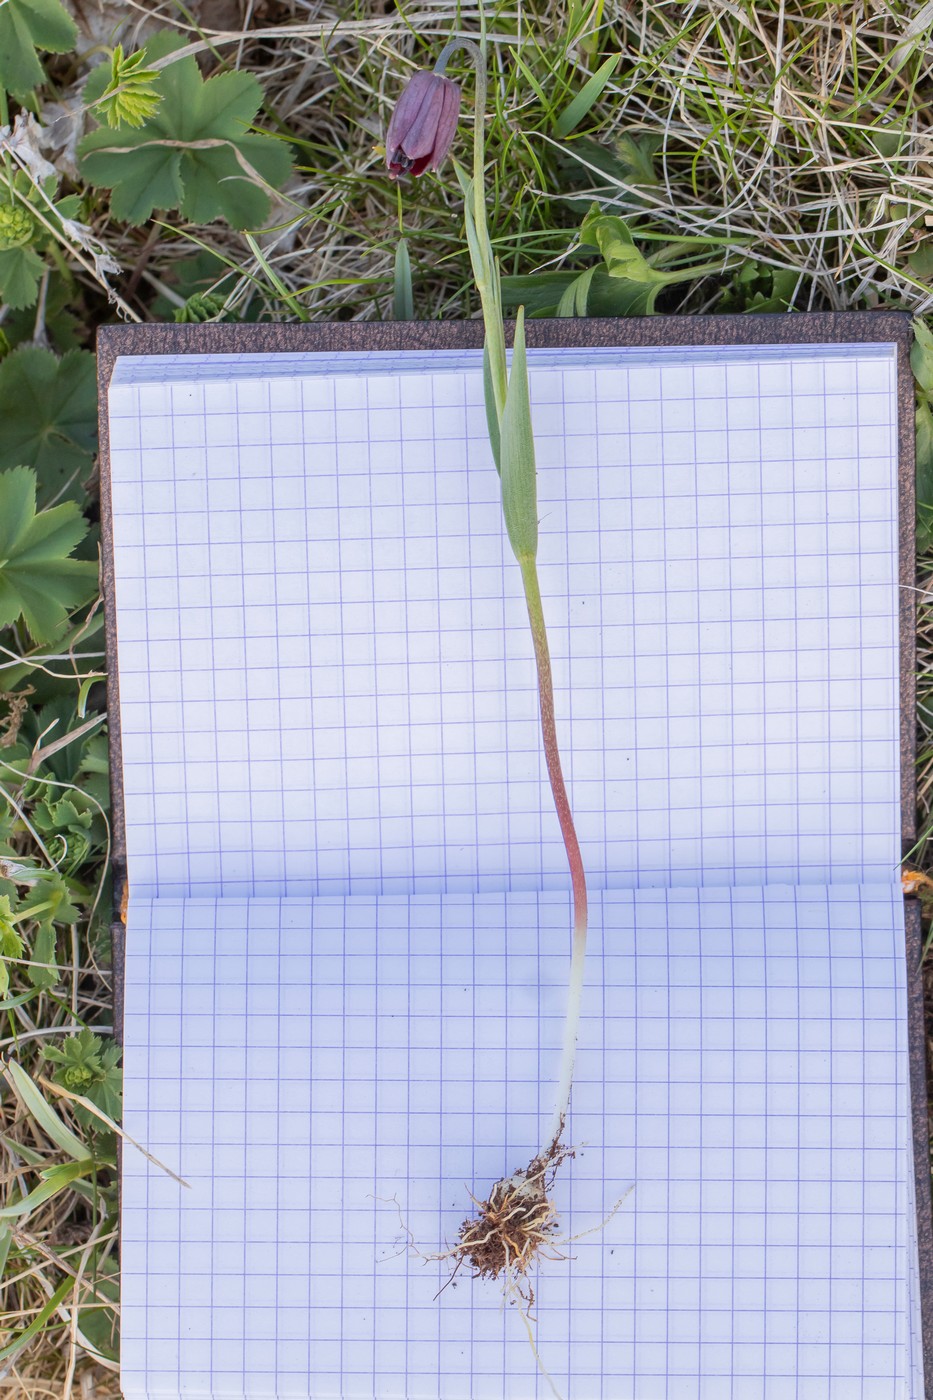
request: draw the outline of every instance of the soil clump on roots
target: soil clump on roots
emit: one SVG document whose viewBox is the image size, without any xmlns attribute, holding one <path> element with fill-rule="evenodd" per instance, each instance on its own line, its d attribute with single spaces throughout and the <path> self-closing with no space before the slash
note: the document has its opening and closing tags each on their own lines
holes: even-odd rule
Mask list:
<svg viewBox="0 0 933 1400">
<path fill-rule="evenodd" d="M 456 1245 L 451 1252 L 459 1267 L 467 1264 L 475 1277 L 516 1282 L 523 1279 L 542 1254 L 554 1253 L 554 1236 L 558 1229 L 557 1213 L 550 1194 L 557 1171 L 563 1161 L 575 1155 L 555 1138 L 547 1149 L 532 1159 L 528 1166 L 496 1182 L 485 1201 L 475 1201 L 477 1213 L 463 1222 Z"/>
</svg>

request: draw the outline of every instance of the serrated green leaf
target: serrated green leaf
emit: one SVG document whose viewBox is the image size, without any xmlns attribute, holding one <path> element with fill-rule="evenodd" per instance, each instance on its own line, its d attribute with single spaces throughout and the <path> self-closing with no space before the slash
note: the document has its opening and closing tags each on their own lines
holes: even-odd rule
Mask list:
<svg viewBox="0 0 933 1400">
<path fill-rule="evenodd" d="M 53 272 L 47 286 L 45 306 L 45 328 L 55 348 L 61 353 L 77 348 L 78 342 L 76 332 L 80 322 L 73 310 L 75 291 L 63 275 Z M 4 318 L 2 329 L 12 347 L 32 341 L 35 329 L 35 313 L 24 308 L 16 309 L 10 308 L 11 313 Z"/>
<path fill-rule="evenodd" d="M 0 10 L 0 84 L 18 98 L 25 98 L 32 89 L 44 81 L 45 75 L 36 53 L 36 49 L 59 53 L 73 49 L 77 38 L 77 27 L 58 0 L 3 0 Z"/>
<path fill-rule="evenodd" d="M 503 514 L 510 543 L 519 562 L 533 561 L 537 552 L 538 535 L 535 452 L 531 416 L 524 329 L 524 310 L 520 307 L 516 321 L 512 360 L 504 409 L 501 422 L 500 467 Z"/>
<path fill-rule="evenodd" d="M 32 960 L 27 967 L 27 975 L 31 984 L 38 988 L 48 988 L 53 986 L 60 980 L 56 962 L 56 934 L 52 924 L 43 922 L 38 928 L 34 942 Z"/>
<path fill-rule="evenodd" d="M 599 98 L 620 61 L 621 55 L 617 54 L 606 60 L 595 73 L 591 75 L 582 88 L 563 111 L 554 124 L 554 133 L 557 138 L 562 139 L 569 135 L 585 117 Z"/>
<path fill-rule="evenodd" d="M 86 351 L 70 351 L 60 360 L 50 351 L 33 346 L 22 346 L 0 362 L 0 470 L 20 465 L 32 466 L 38 475 L 38 505 L 63 496 L 80 501 L 84 499 L 83 483 L 91 471 L 97 435 L 96 373 L 94 356 Z"/>
<path fill-rule="evenodd" d="M 262 104 L 262 89 L 256 78 L 244 71 L 226 72 L 204 80 L 193 55 L 165 66 L 160 72 L 161 107 L 140 127 L 112 131 L 104 127 L 84 138 L 79 147 L 83 175 L 93 184 L 112 189 L 111 208 L 116 217 L 133 224 L 143 224 L 156 209 L 178 209 L 185 219 L 202 224 L 223 216 L 234 228 L 258 227 L 268 215 L 271 189 L 281 188 L 293 167 L 287 145 L 271 136 L 247 131 Z M 179 35 L 163 31 L 147 43 L 147 58 L 155 61 L 185 44 Z M 104 94 L 110 70 L 95 70 L 88 80 L 84 96 L 91 105 Z"/>
<path fill-rule="evenodd" d="M 88 524 L 73 501 L 36 513 L 36 477 L 31 468 L 21 467 L 0 474 L 0 626 L 9 625 L 22 617 L 36 642 L 51 641 L 67 625 L 68 613 L 91 599 L 97 587 L 97 565 L 92 562 L 69 557 L 88 531 Z"/>
<path fill-rule="evenodd" d="M 0 251 L 0 302 L 15 311 L 34 306 L 38 295 L 39 280 L 45 268 L 43 260 L 30 245 L 26 244 Z"/>
</svg>

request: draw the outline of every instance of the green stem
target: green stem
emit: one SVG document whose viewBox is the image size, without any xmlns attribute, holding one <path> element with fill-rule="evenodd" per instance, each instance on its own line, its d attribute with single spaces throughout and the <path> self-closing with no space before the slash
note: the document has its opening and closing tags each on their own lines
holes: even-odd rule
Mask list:
<svg viewBox="0 0 933 1400">
<path fill-rule="evenodd" d="M 13 914 L 8 920 L 9 923 L 14 924 L 22 921 L 31 919 L 36 915 L 55 906 L 56 901 L 47 901 Z"/>
<path fill-rule="evenodd" d="M 6 89 L 0 84 L 0 127 L 10 126 L 9 101 Z M 4 151 L 3 160 L 4 167 L 8 180 L 12 182 L 12 162 L 8 151 Z"/>
<path fill-rule="evenodd" d="M 489 239 L 485 197 L 485 119 L 488 90 L 486 25 L 484 9 L 480 6 L 480 41 L 478 45 L 469 40 L 457 39 L 447 44 L 438 58 L 433 71 L 443 75 L 449 60 L 455 52 L 462 50 L 468 53 L 474 66 L 476 87 L 473 133 L 472 211 L 477 238 L 477 254 L 471 249 L 471 261 L 477 290 L 480 296 L 496 411 L 500 421 L 504 410 L 508 380 L 505 342 L 498 271 Z"/>
<path fill-rule="evenodd" d="M 569 1105 L 581 1008 L 588 919 L 586 877 L 569 799 L 563 775 L 556 730 L 552 670 L 542 602 L 535 559 L 528 557 L 520 561 L 527 608 L 534 646 L 538 678 L 541 731 L 548 775 L 571 875 L 573 896 L 573 945 L 561 1060 L 553 1118 L 547 1135 L 542 1144 L 543 1153 L 561 1138 Z"/>
</svg>

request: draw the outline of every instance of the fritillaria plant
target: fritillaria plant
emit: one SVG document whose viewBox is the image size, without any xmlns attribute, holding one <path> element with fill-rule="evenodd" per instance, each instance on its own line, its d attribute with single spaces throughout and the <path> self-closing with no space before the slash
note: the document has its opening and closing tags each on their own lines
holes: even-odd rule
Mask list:
<svg viewBox="0 0 933 1400">
<path fill-rule="evenodd" d="M 500 477 L 502 506 L 507 534 L 521 571 L 536 661 L 543 746 L 551 789 L 569 864 L 573 895 L 573 930 L 567 1008 L 554 1113 L 537 1153 L 525 1168 L 496 1182 L 482 1201 L 473 1196 L 478 1212 L 462 1224 L 456 1246 L 448 1253 L 458 1267 L 466 1262 L 477 1276 L 496 1278 L 528 1300 L 531 1288 L 523 1282 L 542 1249 L 553 1243 L 558 1222 L 550 1193 L 557 1167 L 571 1152 L 562 1142 L 570 1099 L 580 1017 L 587 932 L 587 894 L 585 872 L 563 775 L 556 731 L 551 664 L 536 562 L 538 539 L 535 456 L 526 357 L 523 308 L 517 312 L 510 372 L 507 362 L 499 273 L 487 229 L 484 183 L 484 128 L 487 66 L 484 28 L 479 44 L 457 38 L 443 49 L 433 71 L 419 71 L 410 79 L 395 108 L 386 137 L 386 161 L 393 178 L 437 170 L 453 145 L 460 106 L 460 87 L 444 74 L 448 61 L 457 51 L 466 51 L 474 63 L 476 78 L 472 179 L 457 165 L 456 170 L 464 194 L 467 242 L 484 321 L 484 394 L 491 452 Z"/>
</svg>

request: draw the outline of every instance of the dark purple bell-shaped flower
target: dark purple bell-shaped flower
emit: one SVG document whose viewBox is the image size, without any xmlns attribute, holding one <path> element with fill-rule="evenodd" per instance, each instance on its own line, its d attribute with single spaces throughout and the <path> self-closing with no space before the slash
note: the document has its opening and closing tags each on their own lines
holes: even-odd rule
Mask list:
<svg viewBox="0 0 933 1400">
<path fill-rule="evenodd" d="M 428 170 L 437 170 L 450 149 L 456 130 L 460 105 L 460 87 L 442 74 L 421 69 L 412 76 L 398 100 L 389 125 L 386 140 L 386 162 L 392 179 L 408 173 L 416 177 Z"/>
</svg>

